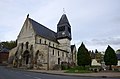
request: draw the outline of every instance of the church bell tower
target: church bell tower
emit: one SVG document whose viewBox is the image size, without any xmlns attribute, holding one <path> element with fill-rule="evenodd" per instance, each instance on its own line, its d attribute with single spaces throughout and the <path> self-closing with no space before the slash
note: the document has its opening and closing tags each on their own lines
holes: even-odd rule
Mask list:
<svg viewBox="0 0 120 79">
<path fill-rule="evenodd" d="M 65 50 L 69 52 L 71 52 L 70 49 L 71 42 L 70 44 L 70 42 L 72 38 L 71 35 L 71 27 L 66 15 L 67 14 L 63 14 L 61 18 L 60 19 L 60 20 L 57 25 L 57 39 L 60 44 L 60 48 Z"/>
<path fill-rule="evenodd" d="M 72 39 L 71 36 L 71 27 L 67 18 L 66 14 L 63 14 L 60 20 L 57 25 L 57 39 L 61 39 L 66 38 L 70 40 Z"/>
</svg>

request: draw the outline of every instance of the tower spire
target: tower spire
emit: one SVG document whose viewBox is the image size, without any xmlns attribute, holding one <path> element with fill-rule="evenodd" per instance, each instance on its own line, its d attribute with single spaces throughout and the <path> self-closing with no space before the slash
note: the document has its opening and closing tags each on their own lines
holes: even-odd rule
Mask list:
<svg viewBox="0 0 120 79">
<path fill-rule="evenodd" d="M 65 12 L 65 8 L 63 8 L 63 14 L 67 13 Z"/>
</svg>

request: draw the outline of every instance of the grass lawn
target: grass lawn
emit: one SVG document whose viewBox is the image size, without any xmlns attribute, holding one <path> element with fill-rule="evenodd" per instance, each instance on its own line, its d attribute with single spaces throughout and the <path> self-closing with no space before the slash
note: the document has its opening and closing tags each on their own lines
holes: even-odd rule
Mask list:
<svg viewBox="0 0 120 79">
<path fill-rule="evenodd" d="M 92 71 L 86 70 L 68 70 L 64 73 L 92 73 Z"/>
<path fill-rule="evenodd" d="M 67 72 L 64 73 L 91 73 L 93 72 L 89 70 L 89 67 L 84 67 L 86 68 L 79 66 L 75 66 L 77 67 L 71 68 L 65 71 Z"/>
</svg>

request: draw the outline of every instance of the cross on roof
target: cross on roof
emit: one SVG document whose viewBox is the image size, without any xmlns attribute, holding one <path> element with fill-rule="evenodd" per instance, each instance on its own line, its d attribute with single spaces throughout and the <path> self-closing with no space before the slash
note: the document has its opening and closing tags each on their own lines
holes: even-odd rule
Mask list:
<svg viewBox="0 0 120 79">
<path fill-rule="evenodd" d="M 66 13 L 64 7 L 63 10 L 63 14 L 65 14 Z"/>
</svg>

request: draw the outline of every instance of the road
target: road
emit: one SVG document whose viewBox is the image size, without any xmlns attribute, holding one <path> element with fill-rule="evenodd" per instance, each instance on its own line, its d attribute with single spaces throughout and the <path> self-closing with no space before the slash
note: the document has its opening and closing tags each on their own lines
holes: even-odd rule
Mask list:
<svg viewBox="0 0 120 79">
<path fill-rule="evenodd" d="M 74 77 L 76 76 L 72 77 L 74 76 L 69 76 L 55 75 L 46 74 L 31 72 L 27 72 L 22 70 L 10 69 L 6 68 L 2 66 L 0 66 L 0 79 L 105 79 L 103 78 L 99 78 L 93 77 L 94 78 L 90 77 Z M 117 78 L 105 78 L 106 79 L 119 79 Z"/>
</svg>

